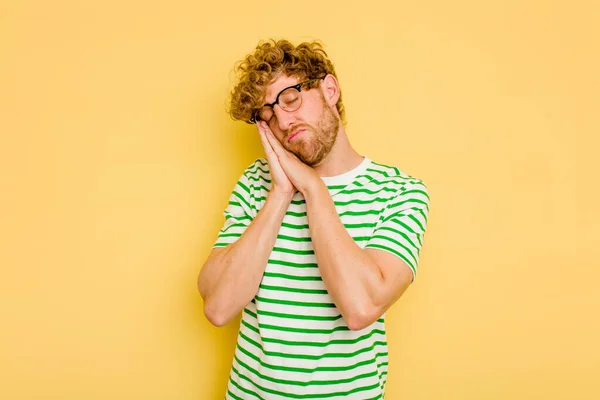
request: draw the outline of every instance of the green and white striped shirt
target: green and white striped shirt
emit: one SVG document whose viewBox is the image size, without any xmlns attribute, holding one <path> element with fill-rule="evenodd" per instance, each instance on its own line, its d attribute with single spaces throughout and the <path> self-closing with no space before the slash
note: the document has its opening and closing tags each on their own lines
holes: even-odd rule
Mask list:
<svg viewBox="0 0 600 400">
<path fill-rule="evenodd" d="M 296 193 L 285 215 L 256 296 L 243 310 L 226 399 L 383 399 L 388 367 L 388 351 L 384 321 L 385 315 L 366 328 L 355 331 L 350 330 L 330 297 L 322 280 L 311 241 L 304 198 L 301 193 Z M 429 195 L 423 181 L 404 174 L 397 168 L 378 164 L 365 157 L 361 165 L 346 173 L 333 177 L 323 177 L 342 223 L 360 248 L 375 248 L 392 253 L 404 260 L 415 277 L 429 210 Z M 224 247 L 238 239 L 264 205 L 271 186 L 271 179 L 267 160 L 260 158 L 247 168 L 237 183 L 224 214 L 226 220 L 213 247 Z"/>
</svg>

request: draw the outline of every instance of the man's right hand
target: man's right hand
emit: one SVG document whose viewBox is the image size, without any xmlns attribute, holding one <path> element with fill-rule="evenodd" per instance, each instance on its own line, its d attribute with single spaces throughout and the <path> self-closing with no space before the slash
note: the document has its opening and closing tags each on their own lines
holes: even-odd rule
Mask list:
<svg viewBox="0 0 600 400">
<path fill-rule="evenodd" d="M 295 188 L 281 166 L 277 155 L 266 138 L 266 132 L 270 129 L 265 121 L 260 121 L 256 124 L 259 131 L 259 135 L 268 161 L 272 182 L 272 187 L 271 191 L 280 193 L 291 196 L 297 192 L 297 188 Z"/>
</svg>

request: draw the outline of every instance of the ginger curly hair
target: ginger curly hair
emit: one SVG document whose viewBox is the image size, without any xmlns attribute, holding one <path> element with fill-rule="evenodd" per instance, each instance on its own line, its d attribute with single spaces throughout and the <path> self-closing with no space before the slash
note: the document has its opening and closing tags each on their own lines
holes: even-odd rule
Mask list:
<svg viewBox="0 0 600 400">
<path fill-rule="evenodd" d="M 266 42 L 260 42 L 253 53 L 247 55 L 245 59 L 236 63 L 235 70 L 238 82 L 231 93 L 230 108 L 229 113 L 233 120 L 241 120 L 252 125 L 251 119 L 255 111 L 264 104 L 266 88 L 272 81 L 282 74 L 296 77 L 300 80 L 317 78 L 330 74 L 337 78 L 333 64 L 328 58 L 321 42 L 317 41 L 309 42 L 304 42 L 296 46 L 286 40 L 277 40 L 271 39 Z M 340 96 L 336 105 L 339 114 L 343 124 L 345 124 L 345 112 L 340 92 Z"/>
</svg>

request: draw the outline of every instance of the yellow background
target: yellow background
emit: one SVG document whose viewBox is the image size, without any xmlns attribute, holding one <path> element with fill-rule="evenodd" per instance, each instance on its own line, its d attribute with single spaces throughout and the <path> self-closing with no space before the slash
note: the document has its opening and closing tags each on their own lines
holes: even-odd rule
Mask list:
<svg viewBox="0 0 600 400">
<path fill-rule="evenodd" d="M 426 181 L 433 204 L 417 281 L 388 314 L 390 365 L 387 400 L 453 399 L 600 399 L 600 297 L 599 182 L 600 4 L 594 1 L 426 1 L 252 2 L 236 0 L 207 3 L 196 1 L 10 1 L 0 4 L 0 218 L 0 398 L 82 400 L 111 399 L 220 399 L 224 394 L 237 331 L 237 321 L 222 329 L 212 327 L 204 318 L 195 279 L 223 221 L 222 212 L 238 175 L 263 152 L 253 126 L 231 121 L 225 111 L 234 63 L 252 50 L 260 38 L 321 39 L 337 68 L 347 110 L 349 137 L 359 152 Z"/>
</svg>

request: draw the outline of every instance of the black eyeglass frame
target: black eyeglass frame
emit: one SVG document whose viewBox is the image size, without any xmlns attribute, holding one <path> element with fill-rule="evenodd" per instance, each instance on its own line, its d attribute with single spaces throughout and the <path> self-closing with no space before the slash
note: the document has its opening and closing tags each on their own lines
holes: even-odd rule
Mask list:
<svg viewBox="0 0 600 400">
<path fill-rule="evenodd" d="M 279 98 L 282 93 L 289 89 L 296 89 L 300 94 L 303 86 L 311 82 L 320 80 L 324 79 L 328 76 L 326 75 L 322 77 L 310 79 L 299 83 L 285 88 L 280 91 L 277 96 L 274 102 L 265 104 L 254 112 L 250 120 L 251 123 L 254 124 L 258 121 L 256 117 L 260 110 L 265 107 L 271 107 L 274 111 L 274 106 L 279 103 Z M 288 112 L 288 111 L 282 108 L 284 111 Z M 296 111 L 294 110 L 289 112 Z"/>
</svg>

